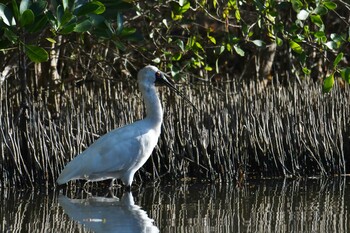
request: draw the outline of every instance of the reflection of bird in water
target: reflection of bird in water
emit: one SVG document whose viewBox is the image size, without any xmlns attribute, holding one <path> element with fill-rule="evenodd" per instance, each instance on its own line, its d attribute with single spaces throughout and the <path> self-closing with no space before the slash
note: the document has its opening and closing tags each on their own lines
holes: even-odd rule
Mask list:
<svg viewBox="0 0 350 233">
<path fill-rule="evenodd" d="M 90 197 L 86 199 L 70 199 L 65 196 L 59 196 L 58 201 L 67 215 L 72 219 L 79 222 L 88 228 L 96 232 L 106 233 L 111 232 L 121 232 L 126 233 L 130 232 L 151 233 L 159 232 L 159 229 L 153 225 L 153 219 L 150 219 L 145 211 L 139 206 L 134 204 L 133 195 L 129 192 L 125 192 L 120 201 L 118 198 Z"/>
<path fill-rule="evenodd" d="M 70 162 L 66 166 L 60 175 L 57 180 L 57 184 L 63 184 L 71 180 L 81 179 L 85 179 L 89 181 L 96 181 L 108 179 L 116 179 L 120 178 L 129 190 L 132 183 L 135 172 L 147 161 L 157 143 L 160 134 L 163 115 L 161 104 L 156 92 L 155 84 L 161 82 L 190 102 L 187 98 L 182 95 L 166 78 L 155 66 L 147 66 L 140 70 L 138 74 L 138 82 L 139 88 L 143 96 L 146 107 L 146 116 L 144 119 L 114 130 L 104 135 L 83 152 Z"/>
</svg>

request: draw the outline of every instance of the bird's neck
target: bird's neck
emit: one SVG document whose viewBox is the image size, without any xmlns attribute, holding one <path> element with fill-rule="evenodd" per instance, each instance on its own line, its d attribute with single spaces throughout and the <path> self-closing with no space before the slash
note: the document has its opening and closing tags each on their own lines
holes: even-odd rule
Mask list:
<svg viewBox="0 0 350 233">
<path fill-rule="evenodd" d="M 148 119 L 159 125 L 162 123 L 163 117 L 163 110 L 155 88 L 154 86 L 149 87 L 140 85 L 140 89 L 143 95 L 144 102 L 146 106 L 146 119 Z"/>
</svg>

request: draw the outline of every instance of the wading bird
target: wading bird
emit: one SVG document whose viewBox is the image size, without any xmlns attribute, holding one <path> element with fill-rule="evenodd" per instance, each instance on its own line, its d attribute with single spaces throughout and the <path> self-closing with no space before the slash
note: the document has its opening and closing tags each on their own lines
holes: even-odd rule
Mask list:
<svg viewBox="0 0 350 233">
<path fill-rule="evenodd" d="M 57 184 L 64 184 L 71 180 L 84 179 L 88 181 L 99 181 L 109 179 L 121 179 L 128 190 L 130 190 L 135 172 L 147 161 L 156 145 L 160 135 L 163 116 L 163 112 L 161 104 L 156 92 L 155 84 L 164 84 L 174 91 L 188 102 L 191 103 L 188 99 L 177 90 L 174 85 L 167 80 L 163 73 L 153 66 L 149 65 L 139 71 L 137 77 L 139 88 L 143 96 L 143 99 L 146 106 L 146 118 L 114 130 L 104 135 L 96 141 L 89 147 L 70 162 L 66 166 L 57 179 Z"/>
</svg>

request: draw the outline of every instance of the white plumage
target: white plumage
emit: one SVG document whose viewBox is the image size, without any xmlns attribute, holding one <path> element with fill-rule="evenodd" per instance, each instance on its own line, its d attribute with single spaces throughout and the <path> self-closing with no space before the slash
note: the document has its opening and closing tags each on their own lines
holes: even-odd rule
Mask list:
<svg viewBox="0 0 350 233">
<path fill-rule="evenodd" d="M 140 70 L 137 78 L 140 91 L 143 95 L 144 102 L 146 106 L 146 116 L 144 119 L 111 131 L 100 138 L 89 147 L 70 162 L 66 166 L 60 175 L 57 180 L 57 184 L 63 184 L 71 180 L 82 179 L 90 181 L 98 181 L 108 179 L 121 179 L 124 184 L 130 189 L 135 172 L 147 161 L 157 143 L 160 134 L 163 115 L 161 104 L 156 92 L 155 83 L 159 82 L 165 84 L 188 101 L 164 76 L 156 67 L 149 65 Z"/>
</svg>

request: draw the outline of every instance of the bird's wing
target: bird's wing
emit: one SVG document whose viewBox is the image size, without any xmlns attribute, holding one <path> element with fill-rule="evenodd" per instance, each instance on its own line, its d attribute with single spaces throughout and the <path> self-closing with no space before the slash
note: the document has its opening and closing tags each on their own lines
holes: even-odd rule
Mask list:
<svg viewBox="0 0 350 233">
<path fill-rule="evenodd" d="M 116 129 L 104 135 L 96 141 L 88 148 L 69 163 L 62 172 L 58 180 L 62 183 L 66 182 L 72 179 L 76 179 L 80 178 L 89 177 L 93 175 L 104 174 L 114 172 L 122 171 L 131 167 L 135 163 L 142 152 L 141 138 L 143 134 L 147 133 L 146 127 L 139 127 L 138 121 L 134 123 L 117 129 Z"/>
</svg>

